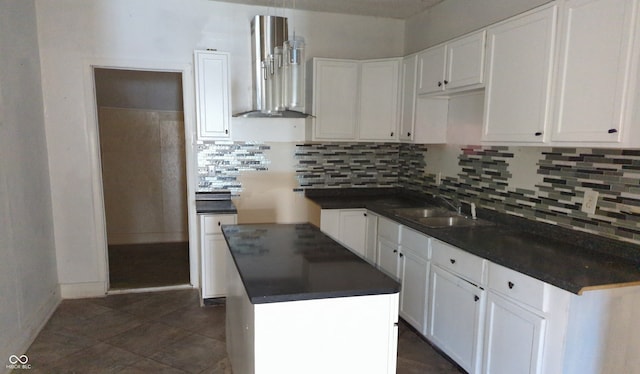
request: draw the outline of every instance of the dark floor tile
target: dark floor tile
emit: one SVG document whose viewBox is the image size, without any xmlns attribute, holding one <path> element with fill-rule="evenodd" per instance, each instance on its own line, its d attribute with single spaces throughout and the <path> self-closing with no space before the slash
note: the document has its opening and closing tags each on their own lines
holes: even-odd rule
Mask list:
<svg viewBox="0 0 640 374">
<path fill-rule="evenodd" d="M 99 343 L 86 349 L 65 357 L 52 364 L 51 373 L 117 373 L 138 361 L 142 360 L 143 358 L 126 350 L 103 343 Z"/>
<path fill-rule="evenodd" d="M 186 306 L 199 306 L 199 300 L 198 291 L 193 289 L 169 291 L 149 296 L 141 300 L 122 307 L 117 309 L 123 312 L 129 313 L 147 319 L 154 319 Z"/>
<path fill-rule="evenodd" d="M 225 358 L 216 363 L 213 367 L 208 368 L 201 372 L 199 373 L 202 374 L 232 374 L 231 364 L 227 356 Z"/>
<path fill-rule="evenodd" d="M 220 361 L 226 357 L 226 346 L 224 342 L 200 335 L 192 334 L 170 345 L 164 347 L 154 354 L 150 358 L 173 367 L 179 368 L 190 373 L 198 373 L 206 369 L 214 366 Z"/>
<path fill-rule="evenodd" d="M 156 321 L 212 338 L 223 341 L 225 340 L 225 309 L 224 305 L 201 307 L 197 305 L 185 307 L 161 316 L 155 319 Z"/>
<path fill-rule="evenodd" d="M 139 326 L 111 338 L 105 340 L 106 343 L 137 354 L 147 357 L 152 355 L 165 347 L 174 343 L 191 334 L 190 332 L 155 322 L 144 322 Z"/>
<path fill-rule="evenodd" d="M 156 374 L 182 374 L 186 373 L 185 371 L 165 365 L 156 361 L 149 359 L 144 358 L 140 360 L 118 372 L 118 374 L 147 374 L 151 373 Z"/>
<path fill-rule="evenodd" d="M 76 333 L 81 336 L 92 338 L 96 340 L 105 340 L 125 332 L 141 325 L 144 321 L 133 315 L 115 310 L 109 310 L 90 319 L 83 320 L 72 326 L 68 326 L 67 329 Z"/>
<path fill-rule="evenodd" d="M 94 339 L 81 336 L 72 331 L 60 328 L 45 327 L 34 342 L 28 349 L 27 354 L 29 361 L 33 369 L 40 368 L 57 361 L 67 356 L 85 349 L 97 343 Z"/>
<path fill-rule="evenodd" d="M 62 301 L 48 322 L 48 327 L 53 329 L 58 328 L 64 328 L 92 318 L 98 315 L 109 311 L 110 309 L 106 307 L 92 303 L 87 299 L 69 299 Z"/>
</svg>

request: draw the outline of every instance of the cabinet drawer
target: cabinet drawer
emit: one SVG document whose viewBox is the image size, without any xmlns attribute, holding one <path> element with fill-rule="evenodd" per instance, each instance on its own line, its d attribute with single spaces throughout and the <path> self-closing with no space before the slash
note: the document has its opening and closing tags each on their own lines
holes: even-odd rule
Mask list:
<svg viewBox="0 0 640 374">
<path fill-rule="evenodd" d="M 386 239 L 386 240 L 397 244 L 399 240 L 399 235 L 400 225 L 397 223 L 383 217 L 379 217 L 378 222 L 378 236 Z"/>
<path fill-rule="evenodd" d="M 409 249 L 421 257 L 425 259 L 430 259 L 430 237 L 426 235 L 413 230 L 403 226 L 400 226 L 400 244 L 403 249 Z"/>
<path fill-rule="evenodd" d="M 443 267 L 478 285 L 482 285 L 486 283 L 485 271 L 487 264 L 486 260 L 462 250 L 444 243 L 437 240 L 432 240 L 432 259 L 433 263 L 438 264 Z"/>
<path fill-rule="evenodd" d="M 548 285 L 541 281 L 521 273 L 493 263 L 489 263 L 488 269 L 488 284 L 489 288 L 541 311 L 545 311 L 545 295 Z"/>
<path fill-rule="evenodd" d="M 225 214 L 223 215 L 211 215 L 203 216 L 203 229 L 205 234 L 221 234 L 221 225 L 232 224 L 236 223 L 236 214 Z"/>
</svg>

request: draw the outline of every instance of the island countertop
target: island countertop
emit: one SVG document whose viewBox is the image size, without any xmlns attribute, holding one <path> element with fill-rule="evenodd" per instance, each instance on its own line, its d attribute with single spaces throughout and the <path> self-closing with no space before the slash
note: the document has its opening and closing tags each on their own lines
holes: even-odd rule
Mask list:
<svg viewBox="0 0 640 374">
<path fill-rule="evenodd" d="M 400 289 L 399 283 L 324 234 L 315 226 L 308 224 L 253 224 L 251 225 L 223 225 L 222 230 L 228 245 L 230 253 L 237 268 L 251 303 L 255 304 L 328 298 L 398 293 Z"/>
</svg>

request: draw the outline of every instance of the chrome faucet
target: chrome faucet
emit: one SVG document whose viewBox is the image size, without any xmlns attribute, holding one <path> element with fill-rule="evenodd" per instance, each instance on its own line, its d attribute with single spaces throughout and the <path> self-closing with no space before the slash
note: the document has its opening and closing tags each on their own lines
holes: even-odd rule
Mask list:
<svg viewBox="0 0 640 374">
<path fill-rule="evenodd" d="M 435 197 L 439 198 L 445 202 L 448 206 L 452 208 L 459 214 L 461 214 L 461 210 L 462 206 L 460 205 L 457 206 L 452 203 L 441 195 L 438 195 Z"/>
</svg>

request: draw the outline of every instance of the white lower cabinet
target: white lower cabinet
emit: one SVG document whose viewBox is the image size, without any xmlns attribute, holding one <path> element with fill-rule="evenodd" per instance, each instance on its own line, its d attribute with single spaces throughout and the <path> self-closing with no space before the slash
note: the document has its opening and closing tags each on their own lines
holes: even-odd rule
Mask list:
<svg viewBox="0 0 640 374">
<path fill-rule="evenodd" d="M 485 300 L 485 291 L 473 284 L 451 273 L 436 265 L 432 265 L 431 270 L 429 307 L 428 338 L 444 352 L 469 373 L 478 373 L 480 365 L 479 354 L 482 338 L 482 325 Z"/>
<path fill-rule="evenodd" d="M 228 250 L 225 240 L 222 234 L 221 226 L 227 224 L 236 224 L 236 214 L 219 214 L 217 215 L 200 215 L 200 222 L 201 282 L 201 296 L 203 299 L 210 298 L 222 297 L 226 296 L 226 258 Z"/>
<path fill-rule="evenodd" d="M 483 373 L 493 374 L 510 373 L 543 373 L 541 364 L 546 323 L 545 318 L 490 290 L 488 293 L 483 358 Z"/>
<path fill-rule="evenodd" d="M 424 335 L 427 335 L 427 298 L 429 277 L 431 242 L 430 237 L 403 226 L 400 226 L 399 266 L 402 285 L 400 296 L 400 315 L 418 331 Z"/>
<path fill-rule="evenodd" d="M 346 247 L 364 257 L 373 256 L 371 249 L 367 250 L 368 242 L 368 230 L 371 225 L 368 218 L 366 209 L 321 209 L 321 231 Z"/>
<path fill-rule="evenodd" d="M 399 279 L 399 267 L 398 244 L 390 242 L 383 238 L 379 237 L 377 242 L 378 246 L 377 251 L 378 255 L 376 263 L 377 263 L 379 267 L 390 275 L 394 276 Z"/>
</svg>

